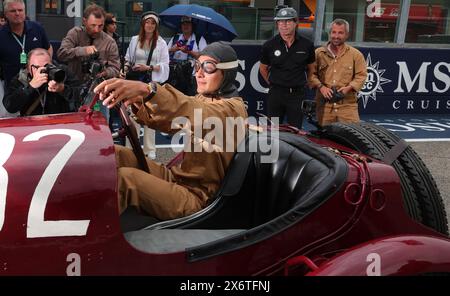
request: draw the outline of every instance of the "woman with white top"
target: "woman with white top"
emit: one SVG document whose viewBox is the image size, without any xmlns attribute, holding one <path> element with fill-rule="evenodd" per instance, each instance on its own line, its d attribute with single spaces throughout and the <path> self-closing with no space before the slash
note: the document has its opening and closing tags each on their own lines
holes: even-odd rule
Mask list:
<svg viewBox="0 0 450 296">
<path fill-rule="evenodd" d="M 157 13 L 151 11 L 143 13 L 141 17 L 141 21 L 139 34 L 132 37 L 125 58 L 125 68 L 127 79 L 140 80 L 144 82 L 152 81 L 162 83 L 168 79 L 169 73 L 169 55 L 167 45 L 163 38 L 159 36 L 158 27 L 159 29 L 159 18 Z M 148 157 L 152 159 L 156 158 L 155 137 L 155 131 L 144 125 L 144 152 Z M 140 130 L 140 125 L 135 123 L 138 130 Z M 130 146 L 129 142 L 127 140 L 127 146 Z"/>
</svg>

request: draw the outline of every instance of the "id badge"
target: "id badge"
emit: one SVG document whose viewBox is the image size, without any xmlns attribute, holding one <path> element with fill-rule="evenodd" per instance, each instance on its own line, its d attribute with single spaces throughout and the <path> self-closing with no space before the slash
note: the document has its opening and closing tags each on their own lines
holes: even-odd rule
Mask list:
<svg viewBox="0 0 450 296">
<path fill-rule="evenodd" d="M 27 54 L 24 52 L 23 51 L 20 55 L 20 64 L 27 64 Z"/>
</svg>

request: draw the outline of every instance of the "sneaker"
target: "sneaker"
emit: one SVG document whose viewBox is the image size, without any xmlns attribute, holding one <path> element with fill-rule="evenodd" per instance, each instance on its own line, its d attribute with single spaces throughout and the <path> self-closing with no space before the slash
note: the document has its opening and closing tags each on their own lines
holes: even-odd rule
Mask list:
<svg viewBox="0 0 450 296">
<path fill-rule="evenodd" d="M 154 160 L 156 159 L 156 152 L 154 151 L 150 151 L 146 156 L 151 159 Z"/>
</svg>

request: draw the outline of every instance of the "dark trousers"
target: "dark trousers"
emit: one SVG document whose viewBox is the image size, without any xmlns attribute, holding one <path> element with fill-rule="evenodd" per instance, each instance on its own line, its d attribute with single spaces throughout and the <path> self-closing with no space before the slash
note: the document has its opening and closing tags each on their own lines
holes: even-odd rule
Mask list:
<svg viewBox="0 0 450 296">
<path fill-rule="evenodd" d="M 302 102 L 304 98 L 304 88 L 287 88 L 275 86 L 271 86 L 268 95 L 268 117 L 279 117 L 279 122 L 281 125 L 284 121 L 285 115 L 289 125 L 302 129 L 303 115 L 301 108 Z"/>
</svg>

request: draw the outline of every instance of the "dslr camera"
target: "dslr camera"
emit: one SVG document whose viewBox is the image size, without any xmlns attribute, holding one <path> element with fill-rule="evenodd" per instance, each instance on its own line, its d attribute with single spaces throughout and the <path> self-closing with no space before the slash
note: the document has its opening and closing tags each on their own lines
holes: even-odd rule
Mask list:
<svg viewBox="0 0 450 296">
<path fill-rule="evenodd" d="M 344 99 L 345 95 L 341 92 L 337 91 L 336 87 L 334 85 L 332 88 L 333 93 L 331 98 L 330 101 L 331 103 L 335 103 L 339 102 Z"/>
<path fill-rule="evenodd" d="M 84 74 L 88 74 L 95 77 L 97 74 L 103 71 L 103 65 L 100 60 L 99 56 L 99 52 L 94 52 L 96 53 L 91 54 L 87 59 L 82 62 L 82 71 Z"/>
<path fill-rule="evenodd" d="M 41 73 L 46 73 L 48 76 L 48 81 L 54 80 L 55 82 L 59 83 L 63 83 L 66 79 L 66 71 L 52 64 L 46 64 L 44 69 L 41 70 Z"/>
</svg>

